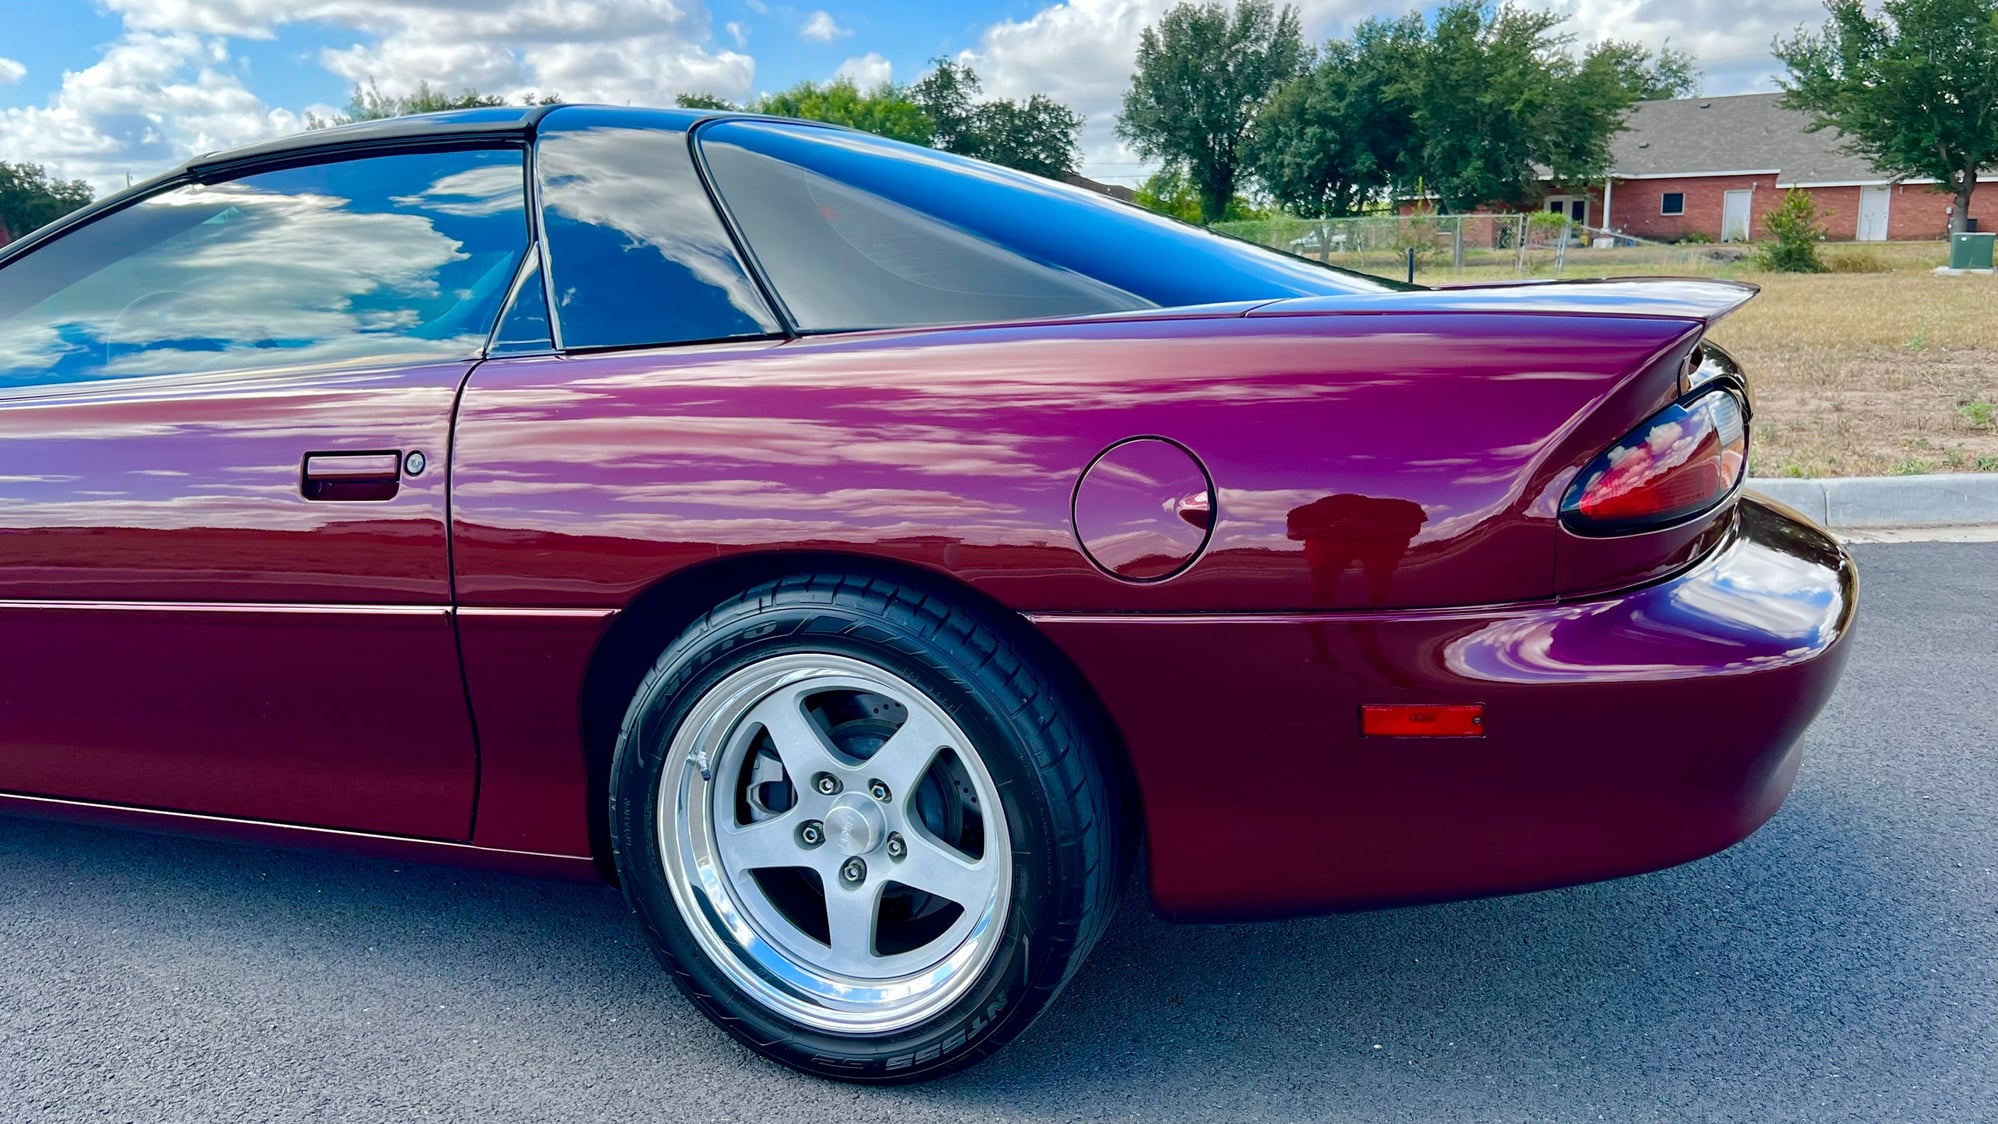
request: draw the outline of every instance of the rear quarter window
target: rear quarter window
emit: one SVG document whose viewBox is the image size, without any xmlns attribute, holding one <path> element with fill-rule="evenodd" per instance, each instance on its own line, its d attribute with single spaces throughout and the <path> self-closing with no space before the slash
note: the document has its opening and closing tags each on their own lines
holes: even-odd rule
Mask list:
<svg viewBox="0 0 1998 1124">
<path fill-rule="evenodd" d="M 696 134 L 714 186 L 779 299 L 802 330 L 820 331 L 1087 315 L 1218 302 L 1387 290 L 1385 284 L 1214 235 L 1115 200 L 1037 176 L 846 130 L 750 120 L 721 120 L 702 126 Z"/>
<path fill-rule="evenodd" d="M 564 127 L 543 134 L 536 155 L 556 322 L 564 348 L 626 347 L 776 334 L 780 327 L 745 270 L 694 167 L 684 131 L 596 124 L 588 110 L 566 109 L 550 116 Z"/>
</svg>

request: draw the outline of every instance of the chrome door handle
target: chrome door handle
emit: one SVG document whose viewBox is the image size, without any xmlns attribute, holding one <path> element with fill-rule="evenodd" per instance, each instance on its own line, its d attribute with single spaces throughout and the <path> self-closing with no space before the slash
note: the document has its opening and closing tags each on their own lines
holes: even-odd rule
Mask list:
<svg viewBox="0 0 1998 1124">
<path fill-rule="evenodd" d="M 301 480 L 301 492 L 305 499 L 316 501 L 377 501 L 393 498 L 399 490 L 402 458 L 399 451 L 309 453 L 304 456 Z"/>
</svg>

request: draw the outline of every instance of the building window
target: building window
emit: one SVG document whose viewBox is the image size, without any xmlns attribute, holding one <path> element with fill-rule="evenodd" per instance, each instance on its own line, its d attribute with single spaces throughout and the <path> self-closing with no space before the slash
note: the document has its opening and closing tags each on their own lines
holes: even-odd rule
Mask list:
<svg viewBox="0 0 1998 1124">
<path fill-rule="evenodd" d="M 1661 215 L 1684 215 L 1684 192 L 1669 192 L 1662 194 L 1661 205 Z"/>
</svg>

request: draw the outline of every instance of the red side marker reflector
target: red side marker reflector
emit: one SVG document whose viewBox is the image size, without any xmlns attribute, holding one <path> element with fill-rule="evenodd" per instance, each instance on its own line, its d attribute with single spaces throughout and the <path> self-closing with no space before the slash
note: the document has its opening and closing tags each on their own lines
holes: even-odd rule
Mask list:
<svg viewBox="0 0 1998 1124">
<path fill-rule="evenodd" d="M 1365 736 L 1433 737 L 1474 737 L 1485 736 L 1483 705 L 1362 705 L 1361 710 L 1361 732 Z"/>
</svg>

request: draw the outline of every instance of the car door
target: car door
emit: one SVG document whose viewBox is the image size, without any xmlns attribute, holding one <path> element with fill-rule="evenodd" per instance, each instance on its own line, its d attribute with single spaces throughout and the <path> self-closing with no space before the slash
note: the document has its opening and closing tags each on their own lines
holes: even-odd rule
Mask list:
<svg viewBox="0 0 1998 1124">
<path fill-rule="evenodd" d="M 729 359 L 782 342 L 782 326 L 746 270 L 691 160 L 684 113 L 567 106 L 539 120 L 534 158 L 545 268 L 516 289 L 488 360 L 472 375 L 461 397 L 453 468 L 452 532 L 466 681 L 483 727 L 478 843 L 484 846 L 551 851 L 591 846 L 584 809 L 592 798 L 588 774 L 560 763 L 584 760 L 575 707 L 606 620 L 624 599 L 606 595 L 606 574 L 654 580 L 662 570 L 620 538 L 637 518 L 673 540 L 684 562 L 715 557 L 702 526 L 652 522 L 651 493 L 699 470 L 710 443 L 731 441 L 730 434 L 675 423 L 683 410 L 707 415 L 728 392 L 719 385 L 682 395 L 670 371 L 704 363 L 726 383 Z M 545 685 L 545 694 L 522 691 L 523 681 Z"/>
<path fill-rule="evenodd" d="M 452 623 L 446 487 L 453 406 L 529 246 L 521 149 L 499 147 L 357 155 L 252 171 L 220 183 L 180 183 L 102 216 L 0 267 L 0 792 L 432 838 L 469 836 L 477 761 Z"/>
</svg>

